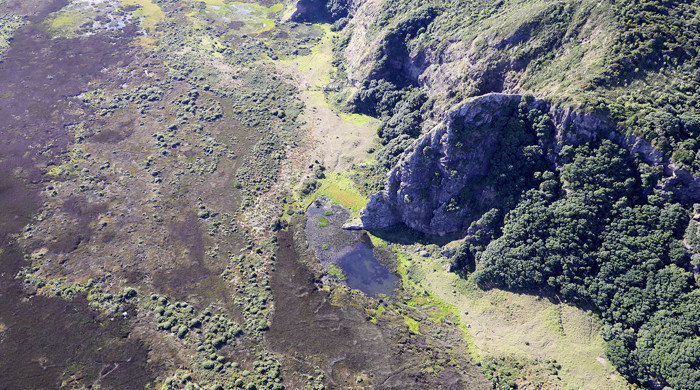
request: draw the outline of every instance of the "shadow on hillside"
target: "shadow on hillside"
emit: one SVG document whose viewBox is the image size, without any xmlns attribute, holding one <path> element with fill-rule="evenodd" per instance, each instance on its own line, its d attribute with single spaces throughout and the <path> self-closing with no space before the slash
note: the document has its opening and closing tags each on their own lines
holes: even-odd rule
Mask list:
<svg viewBox="0 0 700 390">
<path fill-rule="evenodd" d="M 452 241 L 463 238 L 466 233 L 453 233 L 442 236 L 426 234 L 412 229 L 404 224 L 378 229 L 372 229 L 367 231 L 375 236 L 391 243 L 395 243 L 403 245 L 421 244 L 424 245 L 434 244 L 440 246 L 442 246 Z"/>
</svg>

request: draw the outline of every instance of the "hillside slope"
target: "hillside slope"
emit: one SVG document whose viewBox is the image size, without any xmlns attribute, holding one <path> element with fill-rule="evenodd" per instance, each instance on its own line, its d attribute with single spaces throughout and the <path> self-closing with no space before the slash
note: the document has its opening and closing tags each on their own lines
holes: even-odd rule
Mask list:
<svg viewBox="0 0 700 390">
<path fill-rule="evenodd" d="M 629 381 L 659 388 L 696 389 L 700 386 L 700 340 L 698 296 L 697 194 L 700 124 L 698 56 L 700 25 L 697 1 L 448 1 L 394 2 L 369 0 L 344 3 L 342 13 L 329 12 L 337 2 L 327 2 L 323 17 L 333 20 L 342 37 L 337 41 L 335 84 L 326 91 L 328 97 L 354 110 L 381 118 L 380 141 L 374 164 L 358 168 L 357 179 L 367 194 L 375 194 L 362 215 L 364 227 L 373 229 L 402 224 L 429 234 L 466 236 L 452 260 L 452 269 L 486 289 L 496 288 L 555 296 L 582 307 L 595 309 L 606 325 L 603 329 L 611 361 Z M 562 119 L 570 115 L 599 122 L 595 129 Z"/>
</svg>

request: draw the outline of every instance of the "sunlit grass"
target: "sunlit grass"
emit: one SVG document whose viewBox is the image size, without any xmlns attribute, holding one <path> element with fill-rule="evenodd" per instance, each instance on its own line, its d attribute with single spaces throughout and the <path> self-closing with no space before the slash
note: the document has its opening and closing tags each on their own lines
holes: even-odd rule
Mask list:
<svg viewBox="0 0 700 390">
<path fill-rule="evenodd" d="M 226 2 L 222 0 L 204 0 L 206 7 L 205 9 L 189 13 L 187 17 L 195 18 L 199 15 L 207 15 L 213 17 L 222 23 L 227 23 L 233 21 L 240 22 L 245 25 L 240 29 L 241 33 L 249 34 L 248 33 L 256 34 L 271 30 L 276 26 L 275 21 L 271 16 L 280 12 L 284 9 L 284 3 L 279 3 L 266 7 L 255 3 L 233 2 Z"/>
<path fill-rule="evenodd" d="M 156 24 L 163 20 L 165 14 L 159 6 L 149 0 L 121 0 L 124 5 L 132 5 L 141 7 L 136 11 L 136 15 L 141 18 L 141 26 L 153 32 L 155 29 Z"/>
<path fill-rule="evenodd" d="M 368 199 L 360 194 L 352 180 L 345 176 L 342 172 L 327 172 L 325 179 L 319 179 L 320 186 L 316 191 L 307 197 L 303 203 L 303 210 L 309 207 L 314 200 L 323 196 L 329 198 L 333 203 L 338 204 L 351 210 L 353 215 L 357 216 L 362 208 L 366 205 Z"/>
</svg>

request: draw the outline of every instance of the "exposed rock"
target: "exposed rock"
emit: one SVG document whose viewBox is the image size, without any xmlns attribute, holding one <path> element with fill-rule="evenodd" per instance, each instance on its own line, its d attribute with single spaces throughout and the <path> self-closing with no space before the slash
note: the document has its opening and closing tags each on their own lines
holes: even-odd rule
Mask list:
<svg viewBox="0 0 700 390">
<path fill-rule="evenodd" d="M 295 9 L 289 19 L 300 22 L 331 22 L 338 18 L 330 14 L 328 7 L 329 0 L 297 0 L 295 3 Z M 348 0 L 346 1 L 348 9 L 351 13 L 368 0 Z"/>
<path fill-rule="evenodd" d="M 298 0 L 295 5 L 295 10 L 292 14 L 290 19 L 302 22 L 312 22 L 330 19 L 326 8 L 327 0 Z"/>
<path fill-rule="evenodd" d="M 357 218 L 351 218 L 342 225 L 342 229 L 349 230 L 363 230 L 364 228 L 361 219 Z"/>
<path fill-rule="evenodd" d="M 385 193 L 383 191 L 372 196 L 364 209 L 362 211 L 361 222 L 363 229 L 376 229 L 399 224 L 401 221 L 395 212 L 390 208 L 388 203 L 384 198 Z"/>
<path fill-rule="evenodd" d="M 479 218 L 480 212 L 496 204 L 496 190 L 485 183 L 484 179 L 489 171 L 489 160 L 499 144 L 500 130 L 494 126 L 498 118 L 511 115 L 521 99 L 520 95 L 490 94 L 476 98 L 444 115 L 443 120 L 430 131 L 419 138 L 406 150 L 397 164 L 389 173 L 385 190 L 371 197 L 370 201 L 361 214 L 362 227 L 366 229 L 378 229 L 402 223 L 413 229 L 429 234 L 442 235 L 454 232 L 466 232 L 473 221 Z M 558 167 L 561 163 L 558 154 L 565 144 L 575 146 L 604 136 L 651 164 L 663 164 L 666 177 L 663 181 L 663 189 L 674 192 L 682 202 L 700 202 L 700 179 L 671 163 L 647 141 L 633 135 L 622 136 L 615 128 L 614 123 L 601 116 L 576 112 L 572 108 L 546 107 L 555 127 L 552 152 L 546 157 Z M 475 195 L 477 211 L 466 205 L 450 208 L 450 201 L 457 198 L 467 186 Z M 460 138 L 457 133 L 465 126 L 473 129 L 467 138 Z M 544 102 L 537 101 L 533 105 L 543 106 Z"/>
<path fill-rule="evenodd" d="M 672 163 L 665 165 L 664 175 L 668 177 L 663 179 L 663 188 L 664 190 L 673 192 L 680 201 L 686 203 L 691 203 L 700 202 L 700 179 L 689 172 Z"/>
<path fill-rule="evenodd" d="M 491 94 L 473 100 L 447 114 L 440 124 L 417 140 L 402 156 L 401 161 L 389 172 L 386 190 L 373 196 L 361 215 L 363 226 L 367 229 L 376 229 L 403 223 L 412 228 L 427 233 L 441 235 L 452 232 L 465 230 L 473 219 L 471 211 L 467 206 L 453 211 L 448 206 L 451 199 L 459 194 L 470 181 L 482 178 L 489 172 L 488 162 L 498 143 L 499 132 L 489 125 L 501 116 L 510 116 L 520 100 L 520 95 Z M 487 186 L 482 186 L 478 197 L 483 204 L 492 202 L 494 189 Z M 466 126 L 474 129 L 466 141 L 456 133 Z"/>
<path fill-rule="evenodd" d="M 564 107 L 550 106 L 550 113 L 555 129 L 554 152 L 559 153 L 564 145 L 578 145 L 592 140 L 616 128 L 615 124 L 606 118 L 592 114 L 584 114 L 576 111 L 570 107 Z"/>
<path fill-rule="evenodd" d="M 700 179 L 684 169 L 671 162 L 664 156 L 663 152 L 653 147 L 648 141 L 633 134 L 623 136 L 619 133 L 615 132 L 610 132 L 608 138 L 629 151 L 631 155 L 639 155 L 642 160 L 649 164 L 662 164 L 664 167 L 664 174 L 665 178 L 662 181 L 662 190 L 669 191 L 673 193 L 681 202 L 688 203 L 692 203 L 700 201 Z"/>
<path fill-rule="evenodd" d="M 633 156 L 638 154 L 647 164 L 656 164 L 663 163 L 665 158 L 663 152 L 654 148 L 649 142 L 633 134 L 623 135 L 619 132 L 610 132 L 608 139 L 623 147 L 629 151 Z"/>
</svg>

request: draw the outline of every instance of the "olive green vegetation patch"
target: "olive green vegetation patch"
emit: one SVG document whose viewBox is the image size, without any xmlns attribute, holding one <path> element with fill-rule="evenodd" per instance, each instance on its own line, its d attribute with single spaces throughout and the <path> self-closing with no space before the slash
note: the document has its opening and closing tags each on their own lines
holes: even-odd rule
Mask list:
<svg viewBox="0 0 700 390">
<path fill-rule="evenodd" d="M 111 30 L 120 28 L 134 20 L 138 20 L 141 26 L 149 31 L 150 36 L 155 30 L 156 24 L 165 18 L 165 14 L 159 6 L 149 0 L 113 0 L 95 4 L 84 1 L 72 2 L 59 10 L 50 14 L 45 21 L 46 30 L 51 34 L 58 37 L 73 38 L 99 30 Z M 132 14 L 123 12 L 123 6 L 136 6 Z"/>
<path fill-rule="evenodd" d="M 155 25 L 165 17 L 165 14 L 159 6 L 149 0 L 121 0 L 124 5 L 131 5 L 140 7 L 135 13 L 141 20 L 141 26 L 154 32 Z"/>
<path fill-rule="evenodd" d="M 220 24 L 241 23 L 242 25 L 235 30 L 242 34 L 256 34 L 271 30 L 276 26 L 273 16 L 284 9 L 283 3 L 278 3 L 270 7 L 265 7 L 255 3 L 231 2 L 226 2 L 222 0 L 206 0 L 198 3 L 205 3 L 205 8 L 192 12 L 187 16 L 203 19 L 213 19 L 215 23 Z"/>
<path fill-rule="evenodd" d="M 49 33 L 54 36 L 67 37 L 73 37 L 77 35 L 77 31 L 79 27 L 95 16 L 95 13 L 88 10 L 80 12 L 65 6 L 63 9 L 49 15 L 49 16 L 46 20 L 46 28 Z"/>
<path fill-rule="evenodd" d="M 539 313 L 538 313 L 541 319 L 548 329 L 555 333 L 562 335 L 565 334 L 562 321 L 561 307 L 558 304 L 553 306 L 549 307 Z"/>
<path fill-rule="evenodd" d="M 368 199 L 360 194 L 352 180 L 348 178 L 344 172 L 331 171 L 327 173 L 326 177 L 318 180 L 320 185 L 317 190 L 308 196 L 303 203 L 303 209 L 306 210 L 314 200 L 323 196 L 329 198 L 334 204 L 338 204 L 351 210 L 354 216 L 358 216 L 360 211 L 366 204 Z"/>
<path fill-rule="evenodd" d="M 605 346 L 600 331 L 600 321 L 592 313 L 562 304 L 556 304 L 524 294 L 517 294 L 495 289 L 487 291 L 480 290 L 472 278 L 463 279 L 447 271 L 440 259 L 421 257 L 414 253 L 414 248 L 385 243 L 381 240 L 373 238 L 374 245 L 384 245 L 394 250 L 398 261 L 397 270 L 402 278 L 404 290 L 414 295 L 405 305 L 420 309 L 437 322 L 446 317 L 460 329 L 469 352 L 475 362 L 481 362 L 499 354 L 517 355 L 525 358 L 554 359 L 565 367 L 557 373 L 563 382 L 571 387 L 581 387 L 589 383 L 596 388 L 620 388 L 626 383 L 610 364 L 601 364 L 601 358 L 605 353 Z M 486 327 L 499 336 L 486 338 L 478 335 Z"/>
<path fill-rule="evenodd" d="M 420 334 L 420 322 L 408 316 L 404 315 L 403 318 L 404 318 L 404 322 L 408 325 L 410 331 L 415 334 Z"/>
<path fill-rule="evenodd" d="M 349 113 L 341 109 L 329 101 L 322 89 L 330 83 L 332 75 L 336 69 L 333 65 L 333 39 L 338 37 L 338 33 L 330 31 L 331 24 L 315 24 L 314 26 L 321 30 L 323 33 L 322 39 L 311 48 L 311 53 L 306 55 L 285 58 L 278 60 L 280 63 L 295 65 L 298 69 L 298 73 L 308 80 L 311 87 L 305 91 L 312 103 L 319 105 L 326 106 L 336 113 L 345 122 L 359 126 L 379 126 L 380 122 L 379 120 L 370 116 L 356 113 Z"/>
<path fill-rule="evenodd" d="M 76 13 L 65 13 L 56 16 L 53 20 L 51 20 L 50 24 L 53 29 L 75 28 L 79 25 L 82 20 L 81 14 Z"/>
<path fill-rule="evenodd" d="M 348 279 L 347 277 L 341 268 L 336 264 L 331 262 L 328 266 L 328 273 L 335 278 L 340 281 L 345 281 Z"/>
<path fill-rule="evenodd" d="M 2 59 L 7 49 L 8 49 L 13 36 L 17 29 L 27 23 L 22 17 L 14 15 L 0 15 L 0 59 Z"/>
<path fill-rule="evenodd" d="M 332 61 L 332 49 L 333 51 L 332 38 L 338 34 L 330 31 L 330 24 L 315 24 L 314 26 L 323 31 L 322 39 L 312 47 L 310 54 L 300 56 L 290 57 L 279 60 L 282 63 L 295 65 L 298 69 L 298 73 L 304 76 L 307 80 L 312 81 L 312 87 L 319 88 L 326 86 L 330 81 L 330 75 L 333 68 Z M 320 94 L 321 99 L 325 100 L 321 91 L 313 91 Z"/>
<path fill-rule="evenodd" d="M 416 295 L 408 301 L 406 305 L 414 307 L 419 306 L 423 308 L 429 308 L 429 314 L 436 322 L 440 322 L 447 314 L 452 314 L 456 324 L 462 333 L 463 339 L 467 345 L 467 349 L 472 358 L 477 362 L 481 361 L 480 351 L 476 345 L 469 329 L 468 325 L 461 321 L 460 310 L 457 306 L 450 303 L 441 298 L 432 290 L 424 272 L 419 272 L 419 268 L 413 262 L 411 258 L 402 251 L 399 247 L 394 244 L 388 244 L 384 241 L 375 237 L 370 234 L 370 238 L 375 245 L 379 245 L 388 246 L 393 249 L 397 260 L 397 271 L 402 279 L 402 284 L 407 291 L 411 291 Z M 422 285 L 424 280 L 427 286 Z"/>
<path fill-rule="evenodd" d="M 318 220 L 318 226 L 321 227 L 326 227 L 330 225 L 330 223 L 328 219 L 324 217 L 319 217 Z"/>
<path fill-rule="evenodd" d="M 370 322 L 377 324 L 377 319 L 386 311 L 385 307 L 381 304 L 379 304 L 376 309 L 374 315 L 370 318 Z"/>
<path fill-rule="evenodd" d="M 416 296 L 409 300 L 406 304 L 411 307 L 416 307 L 421 309 L 430 316 L 429 318 L 438 323 L 440 323 L 442 318 L 456 310 L 444 302 L 430 296 Z"/>
<path fill-rule="evenodd" d="M 323 91 L 317 90 L 310 90 L 303 92 L 310 97 L 312 103 L 319 105 L 323 105 L 328 107 L 335 113 L 345 122 L 361 127 L 368 126 L 379 127 L 381 121 L 378 119 L 367 115 L 354 113 L 349 113 L 344 111 L 335 105 L 329 102 Z M 317 74 L 325 74 L 318 70 Z"/>
<path fill-rule="evenodd" d="M 378 317 L 386 311 L 385 307 L 381 304 L 379 304 L 376 310 L 376 314 L 374 314 Z"/>
</svg>

